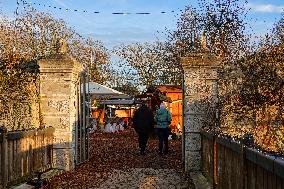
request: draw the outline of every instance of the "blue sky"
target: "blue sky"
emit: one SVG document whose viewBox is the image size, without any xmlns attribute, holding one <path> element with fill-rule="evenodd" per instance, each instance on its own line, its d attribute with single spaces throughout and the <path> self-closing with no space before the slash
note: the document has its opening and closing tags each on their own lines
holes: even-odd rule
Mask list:
<svg viewBox="0 0 284 189">
<path fill-rule="evenodd" d="M 153 41 L 159 38 L 163 38 L 163 35 L 157 33 L 157 31 L 164 31 L 165 27 L 172 29 L 174 28 L 177 18 L 177 13 L 187 5 L 191 5 L 195 6 L 198 4 L 193 0 L 189 1 L 181 0 L 86 0 L 82 1 L 74 0 L 26 0 L 29 2 L 36 8 L 41 11 L 49 12 L 56 17 L 64 19 L 68 24 L 73 27 L 81 34 L 85 36 L 92 36 L 96 39 L 102 40 L 108 48 L 122 43 L 137 42 Z M 249 19 L 253 28 L 258 35 L 262 35 L 272 28 L 273 23 L 279 20 L 281 13 L 284 7 L 284 2 L 281 0 L 263 0 L 253 1 L 249 0 L 248 6 L 251 10 L 248 16 Z M 3 13 L 12 17 L 17 5 L 17 0 L 0 0 L 0 7 Z M 132 13 L 141 12 L 149 12 L 149 15 L 138 15 L 134 14 L 126 15 L 113 15 L 112 12 L 128 12 Z M 19 9 L 23 7 L 20 0 L 18 0 L 20 3 Z M 65 11 L 66 8 L 73 10 L 71 11 Z M 162 10 L 166 12 L 166 14 L 161 14 Z M 95 14 L 94 11 L 99 11 L 99 14 Z M 78 10 L 77 12 L 73 11 L 76 9 Z"/>
</svg>

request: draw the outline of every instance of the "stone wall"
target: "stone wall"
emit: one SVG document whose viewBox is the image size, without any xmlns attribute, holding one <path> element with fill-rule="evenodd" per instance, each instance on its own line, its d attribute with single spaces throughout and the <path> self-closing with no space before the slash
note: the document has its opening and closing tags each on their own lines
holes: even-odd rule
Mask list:
<svg viewBox="0 0 284 189">
<path fill-rule="evenodd" d="M 214 126 L 216 114 L 216 106 L 218 101 L 217 74 L 218 64 L 219 60 L 217 58 L 206 53 L 201 54 L 191 54 L 187 57 L 182 58 L 181 62 L 183 67 L 184 73 L 184 103 L 183 101 L 184 109 L 183 115 L 184 123 L 184 150 L 185 170 L 188 171 L 200 170 L 201 162 L 201 137 L 200 132 L 201 128 L 208 126 Z"/>
<path fill-rule="evenodd" d="M 77 117 L 77 88 L 79 81 L 79 77 L 82 70 L 82 66 L 72 58 L 66 54 L 58 54 L 58 55 L 45 59 L 40 60 L 38 63 L 40 67 L 40 87 L 41 103 L 40 108 L 42 116 L 42 120 L 46 127 L 53 126 L 55 129 L 53 144 L 53 167 L 61 169 L 70 170 L 74 168 L 75 148 L 75 128 Z"/>
</svg>

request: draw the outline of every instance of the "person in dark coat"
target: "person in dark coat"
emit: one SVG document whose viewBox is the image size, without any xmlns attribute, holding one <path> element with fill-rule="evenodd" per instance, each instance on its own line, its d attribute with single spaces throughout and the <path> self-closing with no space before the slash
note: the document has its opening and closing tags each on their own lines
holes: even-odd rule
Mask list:
<svg viewBox="0 0 284 189">
<path fill-rule="evenodd" d="M 154 126 L 154 116 L 152 110 L 145 104 L 147 103 L 143 103 L 141 107 L 138 108 L 134 114 L 133 119 L 133 124 L 134 128 L 138 135 L 138 140 L 139 144 L 140 152 L 141 155 L 145 155 L 145 150 L 149 136 L 150 132 L 153 130 Z"/>
</svg>

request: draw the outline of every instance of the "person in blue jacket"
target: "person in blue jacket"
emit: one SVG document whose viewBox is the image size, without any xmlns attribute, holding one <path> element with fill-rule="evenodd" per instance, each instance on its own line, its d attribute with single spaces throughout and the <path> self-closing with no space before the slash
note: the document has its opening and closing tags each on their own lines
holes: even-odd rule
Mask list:
<svg viewBox="0 0 284 189">
<path fill-rule="evenodd" d="M 159 154 L 161 155 L 164 154 L 162 153 L 167 154 L 169 149 L 168 144 L 168 139 L 170 130 L 170 126 L 169 128 L 172 119 L 171 114 L 166 108 L 164 104 L 162 103 L 161 102 L 160 107 L 156 112 L 155 117 L 156 126 L 154 127 L 157 129 L 157 133 L 159 138 Z"/>
</svg>

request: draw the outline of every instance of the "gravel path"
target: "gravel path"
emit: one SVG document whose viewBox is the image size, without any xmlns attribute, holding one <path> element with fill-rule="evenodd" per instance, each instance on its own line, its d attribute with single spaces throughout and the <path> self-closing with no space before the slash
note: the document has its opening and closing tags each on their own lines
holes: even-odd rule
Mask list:
<svg viewBox="0 0 284 189">
<path fill-rule="evenodd" d="M 93 189 L 114 189 L 118 188 L 125 189 L 157 189 L 155 188 L 164 189 L 168 189 L 187 188 L 187 183 L 182 180 L 179 174 L 173 169 L 162 169 L 142 168 L 135 168 L 127 171 L 117 170 L 113 170 L 108 179 L 97 188 Z"/>
</svg>

